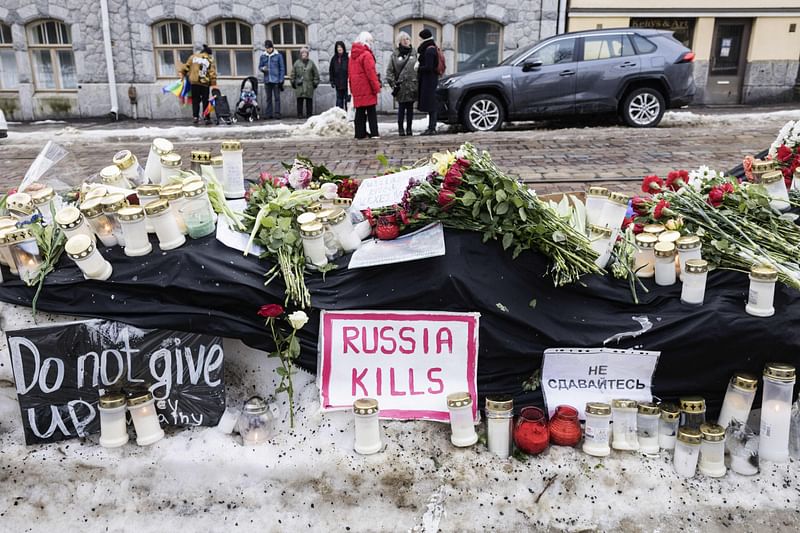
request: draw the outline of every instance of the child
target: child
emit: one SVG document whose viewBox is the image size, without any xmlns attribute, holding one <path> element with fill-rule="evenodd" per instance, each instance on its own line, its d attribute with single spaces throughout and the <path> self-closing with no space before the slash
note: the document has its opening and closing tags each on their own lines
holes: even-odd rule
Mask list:
<svg viewBox="0 0 800 533">
<path fill-rule="evenodd" d="M 253 88 L 249 80 L 244 83 L 240 97 L 239 108 L 240 111 L 245 109 L 247 107 L 255 105 L 256 101 L 256 94 L 253 90 Z"/>
</svg>

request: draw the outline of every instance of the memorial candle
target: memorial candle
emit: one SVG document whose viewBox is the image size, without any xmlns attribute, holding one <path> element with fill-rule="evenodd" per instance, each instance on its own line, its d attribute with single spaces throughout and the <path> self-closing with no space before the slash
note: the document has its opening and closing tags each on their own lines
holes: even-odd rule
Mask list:
<svg viewBox="0 0 800 533">
<path fill-rule="evenodd" d="M 603 457 L 610 454 L 610 435 L 609 431 L 611 418 L 611 408 L 608 404 L 597 402 L 588 402 L 585 408 L 585 417 L 584 440 L 582 448 L 584 452 L 591 456 Z"/>
<path fill-rule="evenodd" d="M 686 304 L 693 305 L 702 305 L 704 301 L 708 268 L 708 263 L 704 260 L 687 260 L 682 278 L 683 283 L 681 295 L 681 301 Z"/>
<path fill-rule="evenodd" d="M 450 415 L 451 435 L 451 441 L 454 446 L 461 447 L 471 446 L 477 442 L 478 438 L 474 425 L 473 416 L 473 403 L 471 395 L 467 392 L 450 393 L 447 397 L 448 410 Z"/>
<path fill-rule="evenodd" d="M 81 270 L 86 279 L 107 280 L 111 275 L 113 270 L 111 264 L 106 260 L 96 248 L 95 243 L 87 235 L 79 234 L 68 239 L 65 245 L 65 251 L 70 259 L 72 259 Z"/>
<path fill-rule="evenodd" d="M 748 314 L 760 317 L 769 317 L 774 315 L 775 311 L 773 304 L 774 300 L 775 286 L 778 276 L 777 270 L 770 266 L 764 265 L 759 265 L 751 268 L 749 276 L 750 281 L 749 290 L 748 301 L 745 309 Z"/>
<path fill-rule="evenodd" d="M 701 473 L 709 477 L 721 477 L 725 475 L 726 469 L 724 460 L 725 452 L 725 429 L 720 425 L 707 423 L 700 426 L 702 438 L 699 461 L 699 469 Z"/>
<path fill-rule="evenodd" d="M 586 228 L 591 227 L 593 225 L 599 225 L 601 222 L 602 213 L 609 194 L 608 188 L 597 186 L 593 186 L 588 189 L 586 197 Z"/>
<path fill-rule="evenodd" d="M 160 425 L 158 415 L 155 408 L 153 396 L 149 391 L 135 393 L 128 397 L 127 403 L 137 435 L 137 445 L 144 446 L 150 445 L 160 440 L 164 437 L 164 432 Z"/>
<path fill-rule="evenodd" d="M 727 428 L 731 420 L 735 419 L 739 421 L 743 424 L 747 422 L 756 392 L 758 380 L 755 376 L 744 373 L 736 373 L 730 380 L 718 420 L 718 424 L 725 428 Z"/>
<path fill-rule="evenodd" d="M 788 462 L 789 455 L 788 451 L 790 426 L 792 393 L 795 382 L 795 367 L 781 363 L 769 363 L 765 366 L 763 375 L 764 387 L 762 400 L 759 445 L 759 457 L 764 460 L 778 462 Z"/>
<path fill-rule="evenodd" d="M 678 433 L 673 459 L 674 468 L 677 474 L 682 477 L 688 478 L 695 477 L 702 438 L 702 435 L 699 429 L 684 427 L 680 427 Z"/>
<path fill-rule="evenodd" d="M 641 402 L 638 404 L 637 425 L 637 436 L 639 447 L 639 451 L 645 454 L 655 454 L 659 452 L 659 429 L 660 409 L 656 404 L 649 402 Z"/>
<path fill-rule="evenodd" d="M 513 417 L 513 398 L 506 396 L 486 397 L 485 407 L 488 447 L 489 451 L 502 458 L 506 458 L 511 455 L 513 442 L 512 439 Z"/>
<path fill-rule="evenodd" d="M 382 442 L 379 421 L 379 410 L 377 400 L 370 398 L 362 398 L 356 400 L 353 405 L 355 426 L 354 429 L 354 450 L 358 453 L 364 455 L 374 454 L 380 451 L 383 445 Z"/>
<path fill-rule="evenodd" d="M 612 415 L 612 448 L 616 450 L 630 450 L 634 451 L 639 449 L 637 430 L 637 401 L 626 399 L 615 399 L 611 401 Z"/>
<path fill-rule="evenodd" d="M 660 404 L 661 413 L 659 421 L 659 448 L 666 450 L 674 450 L 679 425 L 680 411 L 677 405 L 671 404 Z"/>
<path fill-rule="evenodd" d="M 98 408 L 100 419 L 101 435 L 99 441 L 101 446 L 110 448 L 122 446 L 128 442 L 129 438 L 127 430 L 126 415 L 126 400 L 123 394 L 116 393 L 109 393 L 99 397 Z"/>
<path fill-rule="evenodd" d="M 784 179 L 783 174 L 780 170 L 776 170 L 765 173 L 761 178 L 761 183 L 766 189 L 770 197 L 770 206 L 777 211 L 786 211 L 791 207 L 787 190 Z"/>
<path fill-rule="evenodd" d="M 144 183 L 161 184 L 161 157 L 173 151 L 173 144 L 168 140 L 161 138 L 155 138 L 152 142 L 146 163 L 144 173 Z"/>
</svg>

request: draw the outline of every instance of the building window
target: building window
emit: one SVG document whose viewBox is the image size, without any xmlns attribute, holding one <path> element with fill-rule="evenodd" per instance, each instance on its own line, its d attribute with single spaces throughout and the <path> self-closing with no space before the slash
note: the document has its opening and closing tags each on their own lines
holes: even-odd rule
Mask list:
<svg viewBox="0 0 800 533">
<path fill-rule="evenodd" d="M 190 24 L 178 21 L 165 21 L 153 26 L 157 77 L 166 78 L 176 76 L 179 66 L 185 63 L 192 53 L 192 37 Z"/>
<path fill-rule="evenodd" d="M 411 20 L 407 20 L 396 25 L 393 41 L 393 46 L 396 46 L 396 37 L 399 32 L 403 31 L 407 33 L 411 36 L 412 44 L 414 48 L 418 47 L 421 42 L 419 34 L 423 29 L 427 29 L 431 31 L 434 42 L 441 46 L 441 26 L 434 21 L 421 19 L 415 19 Z"/>
<path fill-rule="evenodd" d="M 690 18 L 630 18 L 630 27 L 635 28 L 647 28 L 672 31 L 675 38 L 688 48 L 692 48 L 693 35 L 696 19 Z"/>
<path fill-rule="evenodd" d="M 32 59 L 35 87 L 39 90 L 77 90 L 77 78 L 70 31 L 68 26 L 59 21 L 50 20 L 32 24 L 29 28 L 28 34 L 29 48 Z"/>
<path fill-rule="evenodd" d="M 11 27 L 5 24 L 0 22 L 0 91 L 5 90 L 13 90 L 17 88 L 17 67 L 15 55 L 12 45 L 12 40 Z"/>
<path fill-rule="evenodd" d="M 495 22 L 484 20 L 473 20 L 460 24 L 457 29 L 456 55 L 457 59 L 457 71 L 461 72 L 494 66 L 499 63 L 502 38 L 502 27 Z"/>
<path fill-rule="evenodd" d="M 252 34 L 252 28 L 245 23 L 234 20 L 224 20 L 212 24 L 209 28 L 209 38 L 215 61 L 218 76 L 231 78 L 250 76 L 255 72 Z"/>
<path fill-rule="evenodd" d="M 267 29 L 267 33 L 268 39 L 272 40 L 275 50 L 283 56 L 286 69 L 286 77 L 290 76 L 294 62 L 300 58 L 300 49 L 307 44 L 307 29 L 305 25 L 299 22 L 291 21 L 278 21 L 270 24 Z"/>
</svg>

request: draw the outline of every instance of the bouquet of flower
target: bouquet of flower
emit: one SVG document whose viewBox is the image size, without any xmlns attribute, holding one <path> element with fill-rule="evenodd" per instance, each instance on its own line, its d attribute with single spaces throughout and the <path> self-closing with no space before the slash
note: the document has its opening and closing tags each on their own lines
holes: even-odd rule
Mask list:
<svg viewBox="0 0 800 533">
<path fill-rule="evenodd" d="M 293 189 L 317 188 L 324 183 L 333 183 L 337 185 L 338 196 L 344 198 L 353 198 L 360 182 L 347 176 L 333 174 L 325 165 L 316 165 L 308 159 L 298 155 L 291 164 L 282 163 L 286 171 L 281 178 L 272 178 L 280 180 L 281 186 L 287 185 Z"/>
<path fill-rule="evenodd" d="M 769 158 L 775 160 L 782 171 L 787 188 L 790 188 L 794 172 L 800 165 L 800 120 L 796 121 L 790 121 L 785 124 L 779 132 L 775 140 L 770 147 L 768 154 Z"/>
</svg>

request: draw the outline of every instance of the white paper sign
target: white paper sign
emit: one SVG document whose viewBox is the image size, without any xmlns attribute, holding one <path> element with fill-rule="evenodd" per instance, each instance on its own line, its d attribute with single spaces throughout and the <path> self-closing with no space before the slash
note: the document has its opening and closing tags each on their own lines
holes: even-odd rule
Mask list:
<svg viewBox="0 0 800 533">
<path fill-rule="evenodd" d="M 408 185 L 410 179 L 424 180 L 433 169 L 427 165 L 423 167 L 392 174 L 365 179 L 361 182 L 352 203 L 351 210 L 363 210 L 369 208 L 379 208 L 399 204 Z"/>
<path fill-rule="evenodd" d="M 557 406 L 564 404 L 574 406 L 579 412 L 582 420 L 584 416 L 584 409 L 587 402 L 600 402 L 609 403 L 613 399 L 630 399 L 638 401 L 652 401 L 652 378 L 661 352 L 655 351 L 619 350 L 605 348 L 559 348 L 545 350 L 543 362 L 541 384 L 547 407 L 551 417 Z"/>
<path fill-rule="evenodd" d="M 440 223 L 435 223 L 410 234 L 391 240 L 386 241 L 375 239 L 363 242 L 360 248 L 353 253 L 348 268 L 352 269 L 417 260 L 432 257 L 442 256 L 446 254 L 443 227 Z"/>
<path fill-rule="evenodd" d="M 249 233 L 244 233 L 230 229 L 227 216 L 220 214 L 218 220 L 216 231 L 216 239 L 226 246 L 240 251 L 244 252 L 247 247 L 247 243 L 249 240 Z M 226 200 L 227 204 L 234 213 L 244 211 L 247 204 L 246 200 L 242 199 Z M 263 248 L 257 244 L 253 243 L 250 247 L 248 255 L 258 257 L 264 252 Z"/>
<path fill-rule="evenodd" d="M 467 391 L 477 400 L 476 384 L 479 314 L 417 311 L 323 311 L 321 315 L 318 385 L 319 384 L 322 411 L 350 409 L 356 399 L 366 397 L 377 399 L 381 418 L 449 420 L 446 398 L 450 393 Z M 473 417 L 476 413 L 477 401 L 473 401 Z"/>
</svg>

